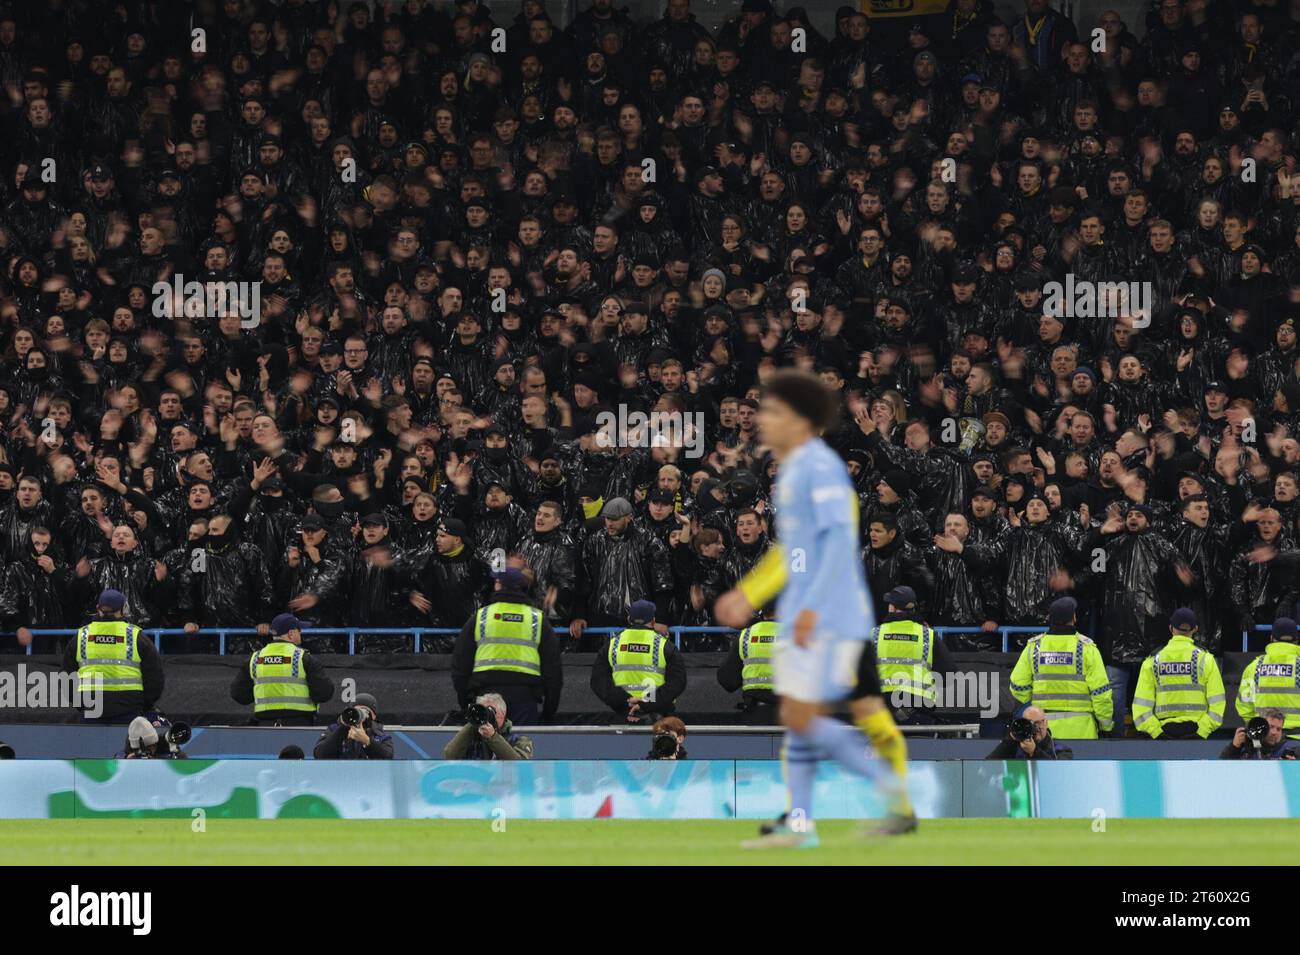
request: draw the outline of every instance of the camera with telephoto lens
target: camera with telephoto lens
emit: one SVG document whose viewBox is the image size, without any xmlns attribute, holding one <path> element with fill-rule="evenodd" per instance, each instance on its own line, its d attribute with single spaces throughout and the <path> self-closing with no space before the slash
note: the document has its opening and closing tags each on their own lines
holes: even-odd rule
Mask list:
<svg viewBox="0 0 1300 955">
<path fill-rule="evenodd" d="M 179 747 L 184 745 L 189 742 L 192 736 L 192 730 L 189 724 L 178 721 L 170 725 L 166 732 L 165 737 L 167 743 L 172 747 Z"/>
<path fill-rule="evenodd" d="M 371 716 L 368 707 L 361 707 L 353 705 L 344 709 L 340 715 L 340 723 L 348 727 L 359 727 L 371 722 Z"/>
<path fill-rule="evenodd" d="M 1263 741 L 1268 735 L 1270 731 L 1270 726 L 1268 720 L 1262 717 L 1254 717 L 1247 722 L 1246 727 L 1246 732 L 1248 737 L 1254 741 Z"/>
<path fill-rule="evenodd" d="M 466 723 L 479 727 L 487 725 L 496 727 L 496 713 L 492 708 L 484 704 L 475 702 L 469 704 L 465 710 Z"/>
<path fill-rule="evenodd" d="M 653 738 L 650 759 L 670 759 L 677 755 L 679 746 L 678 738 L 673 733 L 658 733 Z"/>
<path fill-rule="evenodd" d="M 155 711 L 136 718 L 129 727 L 126 745 L 127 758 L 140 759 L 182 759 L 187 757 L 181 748 L 192 738 L 192 727 L 183 721 L 169 721 L 165 715 Z"/>
<path fill-rule="evenodd" d="M 1013 720 L 1010 725 L 1009 731 L 1012 738 L 1018 742 L 1023 742 L 1033 738 L 1035 729 L 1034 724 L 1031 720 L 1022 717 Z"/>
</svg>

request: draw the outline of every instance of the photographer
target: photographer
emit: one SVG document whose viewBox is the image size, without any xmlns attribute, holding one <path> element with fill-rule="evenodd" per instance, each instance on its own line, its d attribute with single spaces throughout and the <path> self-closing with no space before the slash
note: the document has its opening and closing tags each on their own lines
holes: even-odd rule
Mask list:
<svg viewBox="0 0 1300 955">
<path fill-rule="evenodd" d="M 689 757 L 684 744 L 687 734 L 686 726 L 680 718 L 671 716 L 659 720 L 653 727 L 651 750 L 646 758 L 652 760 L 684 760 Z"/>
<path fill-rule="evenodd" d="M 125 749 L 116 757 L 128 759 L 183 759 L 187 757 L 181 748 L 191 737 L 191 730 L 188 724 L 182 722 L 172 723 L 157 712 L 135 718 L 129 725 Z"/>
<path fill-rule="evenodd" d="M 1220 759 L 1300 759 L 1300 752 L 1292 741 L 1285 736 L 1285 714 L 1275 709 L 1267 709 L 1249 721 L 1246 727 L 1237 727 L 1232 742 L 1220 753 Z"/>
<path fill-rule="evenodd" d="M 393 759 L 393 744 L 391 736 L 383 732 L 383 725 L 378 721 L 377 702 L 373 694 L 357 694 L 354 705 L 344 710 L 338 721 L 332 723 L 319 740 L 314 749 L 314 757 L 318 759 Z"/>
<path fill-rule="evenodd" d="M 447 744 L 443 752 L 443 758 L 449 760 L 469 759 L 474 760 L 530 760 L 533 753 L 533 743 L 530 737 L 511 735 L 512 724 L 507 718 L 507 703 L 499 694 L 489 693 L 480 696 L 466 708 L 466 723 Z"/>
<path fill-rule="evenodd" d="M 1046 711 L 1038 707 L 1030 706 L 1024 709 L 1020 717 L 1012 720 L 1005 737 L 985 759 L 1056 759 L 1069 756 L 1069 751 L 1057 745 L 1049 730 Z"/>
</svg>

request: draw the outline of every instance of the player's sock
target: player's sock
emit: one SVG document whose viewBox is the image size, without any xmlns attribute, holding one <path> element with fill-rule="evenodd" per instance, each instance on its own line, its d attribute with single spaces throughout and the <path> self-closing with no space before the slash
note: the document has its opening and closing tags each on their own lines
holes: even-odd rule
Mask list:
<svg viewBox="0 0 1300 955">
<path fill-rule="evenodd" d="M 807 738 L 788 730 L 783 751 L 789 800 L 787 824 L 812 824 L 813 788 L 818 762 L 817 748 Z"/>
<path fill-rule="evenodd" d="M 869 758 L 863 735 L 857 728 L 825 716 L 816 716 L 810 725 L 807 737 L 820 749 L 846 769 L 855 774 L 882 783 L 897 782 L 891 769 L 887 763 Z"/>
<path fill-rule="evenodd" d="M 905 739 L 888 710 L 883 709 L 866 716 L 857 722 L 857 726 L 864 732 L 879 755 L 889 763 L 900 781 L 905 780 L 907 773 L 907 748 Z M 903 815 L 911 815 L 913 810 L 905 787 L 901 785 L 893 809 Z"/>
</svg>

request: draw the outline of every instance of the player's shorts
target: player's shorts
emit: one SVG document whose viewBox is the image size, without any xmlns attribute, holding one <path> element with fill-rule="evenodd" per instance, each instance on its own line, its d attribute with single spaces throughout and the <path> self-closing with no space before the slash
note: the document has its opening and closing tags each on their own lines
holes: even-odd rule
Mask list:
<svg viewBox="0 0 1300 955">
<path fill-rule="evenodd" d="M 883 696 L 883 690 L 880 681 L 875 642 L 871 640 L 863 641 L 862 652 L 857 665 L 856 685 L 849 698 L 855 700 L 871 696 Z"/>
<path fill-rule="evenodd" d="M 777 695 L 808 703 L 818 703 L 844 700 L 853 692 L 857 681 L 857 670 L 864 641 L 839 638 L 832 635 L 818 634 L 805 649 L 788 639 L 780 639 L 773 646 L 774 684 Z"/>
</svg>

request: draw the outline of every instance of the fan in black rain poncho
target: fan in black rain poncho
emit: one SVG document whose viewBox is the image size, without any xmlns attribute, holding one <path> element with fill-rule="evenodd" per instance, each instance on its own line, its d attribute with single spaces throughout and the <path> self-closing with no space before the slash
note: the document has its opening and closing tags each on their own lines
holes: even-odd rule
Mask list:
<svg viewBox="0 0 1300 955">
<path fill-rule="evenodd" d="M 632 524 L 632 507 L 626 499 L 616 497 L 606 503 L 602 511 L 603 527 L 588 536 L 582 548 L 578 566 L 578 599 L 574 607 L 571 633 L 582 641 L 578 649 L 595 649 L 604 637 L 582 638 L 585 627 L 618 627 L 624 625 L 628 607 L 637 600 L 651 599 L 666 604 L 672 599 L 673 579 L 666 547 L 650 534 Z"/>
<path fill-rule="evenodd" d="M 1006 581 L 1002 622 L 1013 625 L 1038 625 L 1045 619 L 1050 604 L 1059 595 L 1052 590 L 1052 580 L 1060 571 L 1076 564 L 1080 558 L 1076 542 L 1071 539 L 1062 523 L 1050 520 L 1049 506 L 1041 496 L 1034 495 L 1026 500 L 1023 516 L 1013 511 L 1012 527 L 1004 538 L 989 540 L 976 545 L 981 558 L 986 561 L 1001 560 L 1005 568 Z"/>
<path fill-rule="evenodd" d="M 1194 582 L 1193 574 L 1170 541 L 1150 528 L 1151 508 L 1142 504 L 1130 504 L 1122 520 L 1116 515 L 1109 517 L 1088 543 L 1088 552 L 1098 545 L 1106 549 L 1107 582 L 1102 595 L 1102 625 L 1100 634 L 1104 658 L 1116 664 L 1139 664 L 1167 640 L 1167 614 L 1160 608 L 1170 606 L 1178 581 L 1189 588 Z"/>
</svg>

